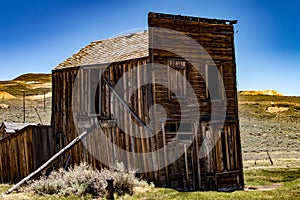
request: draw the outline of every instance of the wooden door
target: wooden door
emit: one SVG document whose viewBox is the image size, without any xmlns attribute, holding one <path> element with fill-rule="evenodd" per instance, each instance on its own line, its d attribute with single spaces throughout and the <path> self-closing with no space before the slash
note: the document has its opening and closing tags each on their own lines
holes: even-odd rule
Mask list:
<svg viewBox="0 0 300 200">
<path fill-rule="evenodd" d="M 164 145 L 169 147 L 165 149 L 164 154 L 165 164 L 171 163 L 165 167 L 166 184 L 170 187 L 175 189 L 187 191 L 190 190 L 195 190 L 199 188 L 200 174 L 200 168 L 197 145 L 198 140 L 197 139 L 197 123 L 193 122 L 185 122 L 180 124 L 179 122 L 170 122 L 162 125 L 163 129 L 163 141 Z M 173 142 L 172 145 L 168 145 L 169 142 Z M 171 162 L 171 160 L 175 160 L 175 162 Z"/>
</svg>

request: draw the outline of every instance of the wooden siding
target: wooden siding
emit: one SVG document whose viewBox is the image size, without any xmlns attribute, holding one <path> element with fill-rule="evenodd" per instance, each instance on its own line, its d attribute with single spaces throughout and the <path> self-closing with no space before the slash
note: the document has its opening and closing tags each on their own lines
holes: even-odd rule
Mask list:
<svg viewBox="0 0 300 200">
<path fill-rule="evenodd" d="M 53 71 L 53 92 L 52 119 L 53 135 L 55 139 L 55 143 L 56 151 L 58 151 L 71 141 L 79 134 L 94 123 L 93 119 L 97 116 L 98 121 L 103 124 L 108 120 L 115 120 L 118 125 L 125 127 L 124 131 L 117 127 L 111 127 L 108 125 L 102 125 L 105 127 L 99 127 L 89 134 L 83 142 L 85 146 L 81 143 L 77 144 L 74 148 L 59 159 L 62 166 L 69 159 L 69 165 L 77 164 L 83 161 L 89 162 L 94 167 L 102 168 L 107 167 L 92 155 L 98 155 L 104 163 L 111 164 L 115 164 L 117 160 L 121 160 L 120 155 L 116 155 L 114 151 L 110 152 L 104 138 L 101 138 L 100 131 L 112 142 L 120 148 L 129 152 L 139 153 L 152 151 L 157 146 L 153 143 L 154 138 L 145 139 L 141 139 L 137 137 L 130 136 L 129 132 L 136 132 L 142 135 L 140 127 L 128 123 L 131 116 L 124 107 L 114 105 L 121 105 L 118 101 L 112 94 L 106 84 L 102 80 L 99 98 L 101 98 L 100 113 L 90 113 L 88 102 L 91 95 L 87 94 L 88 90 L 89 81 L 99 80 L 99 70 L 101 70 L 101 65 L 98 66 L 86 67 L 82 70 L 75 68 Z M 149 115 L 148 110 L 152 103 L 151 84 L 141 87 L 134 92 L 131 85 L 136 84 L 140 84 L 142 80 L 148 78 L 149 71 L 138 70 L 138 76 L 133 76 L 131 71 L 135 68 L 138 69 L 149 62 L 147 58 L 132 60 L 110 64 L 103 73 L 105 77 L 110 83 L 114 87 L 117 82 L 125 73 L 129 72 L 127 77 L 124 81 L 124 100 L 129 106 L 145 123 L 149 123 Z M 133 157 L 127 157 L 127 163 L 130 169 L 146 169 L 150 167 L 148 161 L 139 166 L 137 165 L 142 163 L 135 162 Z M 153 179 L 154 173 L 146 173 L 146 178 Z M 74 87 L 76 74 L 79 81 L 77 82 L 76 87 Z M 72 98 L 80 103 L 72 104 Z M 97 73 L 89 73 L 94 70 Z M 129 96 L 130 92 L 133 95 Z"/>
<path fill-rule="evenodd" d="M 170 29 L 177 31 L 188 36 L 201 45 L 216 64 L 217 67 L 222 65 L 222 76 L 226 93 L 227 117 L 237 119 L 237 113 L 234 111 L 236 106 L 235 101 L 236 86 L 234 49 L 233 36 L 234 32 L 233 25 L 223 24 L 210 24 L 194 21 L 180 20 L 165 18 L 158 18 L 155 13 L 149 13 L 149 27 L 156 27 Z M 212 60 L 205 55 L 194 54 L 200 51 L 180 43 L 179 44 L 176 38 L 170 38 L 170 34 L 165 34 L 162 30 L 153 28 L 155 29 L 150 29 L 150 42 L 159 43 L 162 48 L 165 47 L 177 45 L 176 52 L 189 52 L 189 59 L 194 59 L 199 61 L 202 74 L 205 74 L 205 65 Z M 197 95 L 202 115 L 208 115 L 211 113 L 209 100 L 206 94 L 206 85 L 203 79 L 196 69 L 189 63 L 186 76 Z M 158 49 L 152 49 L 151 62 L 167 65 L 167 60 L 171 58 L 184 59 L 171 52 L 165 51 Z M 169 107 L 173 108 L 167 100 L 167 89 L 160 86 L 155 87 L 157 100 L 159 104 L 162 103 L 165 107 Z M 168 76 L 164 76 L 167 72 L 167 67 L 164 72 L 160 72 L 158 76 L 155 77 L 156 80 L 162 80 L 167 81 Z M 224 105 L 220 102 L 220 109 Z M 173 109 L 179 111 L 181 109 Z"/>
<path fill-rule="evenodd" d="M 1 183 L 14 183 L 21 180 L 44 163 L 53 155 L 52 144 L 52 132 L 50 126 L 29 126 L 1 140 L 0 141 L 0 179 Z"/>
<path fill-rule="evenodd" d="M 144 153 L 151 152 L 164 148 L 170 141 L 175 141 L 175 146 L 168 148 L 152 157 L 143 157 L 143 162 L 136 162 L 135 158 L 129 154 L 125 154 L 125 164 L 130 169 L 140 169 L 145 172 L 154 165 L 163 166 L 178 155 L 175 154 L 181 149 L 184 153 L 174 162 L 159 170 L 140 174 L 144 178 L 160 186 L 170 187 L 183 190 L 214 189 L 226 187 L 232 187 L 243 188 L 242 164 L 237 107 L 234 46 L 232 25 L 223 23 L 217 24 L 203 23 L 199 21 L 191 21 L 159 16 L 154 13 L 149 13 L 149 26 L 167 28 L 179 31 L 191 37 L 203 47 L 221 70 L 223 80 L 226 93 L 226 105 L 222 98 L 216 105 L 219 110 L 226 106 L 226 118 L 225 125 L 213 131 L 210 123 L 211 104 L 204 80 L 188 61 L 183 73 L 190 83 L 196 94 L 201 114 L 200 119 L 195 117 L 197 113 L 192 109 L 181 110 L 179 102 L 186 99 L 174 100 L 168 88 L 160 84 L 150 84 L 133 91 L 133 84 L 141 85 L 143 79 L 149 78 L 154 82 L 160 82 L 168 84 L 168 68 L 157 71 L 139 71 L 137 76 L 132 74 L 131 69 L 139 69 L 147 63 L 157 63 L 168 65 L 170 59 L 183 59 L 174 54 L 157 49 L 149 49 L 149 57 L 113 63 L 104 70 L 104 77 L 113 88 L 125 73 L 129 72 L 123 81 L 124 100 L 135 114 L 146 124 L 150 122 L 149 108 L 156 103 L 164 107 L 167 113 L 168 122 L 162 124 L 159 120 L 155 121 L 156 128 L 162 130 L 153 137 L 142 139 L 129 134 L 135 132 L 141 135 L 145 134 L 139 126 L 133 126 L 138 123 L 135 118 L 131 124 L 132 115 L 123 106 L 115 106 L 119 100 L 115 98 L 107 84 L 101 83 L 99 88 L 95 87 L 89 88 L 89 81 L 99 80 L 99 68 L 105 65 L 84 66 L 85 70 L 81 70 L 77 67 L 55 70 L 53 72 L 53 79 L 52 123 L 55 151 L 57 152 L 88 127 L 96 123 L 95 116 L 100 124 L 92 133 L 87 136 L 83 142 L 78 144 L 59 160 L 60 166 L 77 164 L 83 161 L 90 163 L 93 167 L 102 168 L 116 163 L 124 158 L 116 149 L 109 149 L 108 141 L 127 152 Z M 173 129 L 179 126 L 179 122 L 182 117 L 186 118 L 188 123 L 192 127 L 190 131 L 180 133 L 181 140 Z M 200 68 L 204 75 L 209 59 L 205 54 L 198 55 L 191 53 L 190 56 L 194 59 L 199 59 L 202 64 Z M 168 40 L 157 33 L 150 34 L 149 42 L 158 42 L 168 46 Z M 187 145 L 185 138 L 191 137 L 191 135 L 195 136 L 192 145 Z M 183 44 L 177 48 L 184 51 L 190 48 Z M 94 104 L 101 102 L 99 106 L 92 108 L 87 102 Z M 75 88 L 74 86 L 77 75 L 79 79 Z M 98 92 L 90 94 L 90 90 L 97 90 Z M 173 127 L 168 127 L 168 123 L 174 123 Z M 155 110 L 155 116 L 162 114 Z M 78 102 L 72 106 L 72 101 Z M 122 131 L 119 126 L 126 128 Z M 75 127 L 75 120 L 79 128 Z M 74 88 L 77 93 L 73 93 Z"/>
<path fill-rule="evenodd" d="M 197 143 L 197 149 L 203 147 L 210 150 L 204 157 L 199 159 L 196 154 L 191 154 L 189 161 L 199 162 L 200 168 L 200 174 L 195 170 L 190 169 L 189 174 L 200 177 L 200 182 L 202 189 L 212 189 L 221 188 L 229 186 L 232 187 L 243 188 L 243 178 L 238 116 L 237 106 L 236 71 L 234 45 L 234 28 L 232 24 L 221 23 L 217 24 L 203 23 L 200 19 L 181 16 L 176 16 L 153 13 L 149 13 L 148 23 L 149 27 L 154 27 L 153 29 L 149 29 L 150 43 L 159 43 L 160 49 L 154 48 L 149 50 L 151 63 L 157 63 L 167 65 L 169 59 L 176 59 L 180 60 L 185 59 L 193 60 L 199 63 L 199 69 L 204 76 L 207 75 L 207 66 L 213 61 L 218 68 L 223 80 L 225 93 L 224 99 L 214 102 L 217 111 L 224 111 L 224 105 L 226 105 L 226 116 L 225 125 L 217 130 L 211 130 L 209 121 L 211 113 L 211 102 L 206 88 L 207 84 L 191 63 L 187 62 L 186 67 L 186 77 L 196 94 L 198 101 L 201 114 L 199 125 L 198 136 L 191 147 Z M 168 118 L 179 122 L 182 118 L 189 118 L 193 121 L 193 109 L 187 110 L 182 110 L 179 105 L 179 101 L 170 101 L 168 88 L 155 84 L 153 92 L 155 103 L 163 106 L 166 110 Z M 190 45 L 185 45 L 185 41 L 180 42 L 178 35 L 167 34 L 161 28 L 175 30 L 191 38 L 203 47 L 207 53 L 203 53 L 199 54 L 196 46 Z M 154 72 L 153 80 L 156 82 L 160 81 L 167 82 L 170 77 L 165 76 L 168 72 L 168 66 L 164 71 L 160 69 L 159 72 Z M 166 169 L 161 169 L 159 173 L 167 179 L 171 170 Z M 164 50 L 170 47 L 176 48 L 176 53 Z M 178 55 L 179 51 L 184 55 L 188 54 L 188 58 L 183 58 Z M 182 175 L 177 175 L 177 179 L 182 179 L 188 180 Z M 165 133 L 169 138 L 172 133 Z M 159 134 L 162 141 L 163 133 Z M 187 103 L 190 94 L 187 94 Z M 180 159 L 184 159 L 184 154 Z M 230 183 L 226 185 L 227 180 Z M 168 187 L 174 187 L 169 184 Z M 215 138 L 219 138 L 216 142 Z"/>
</svg>

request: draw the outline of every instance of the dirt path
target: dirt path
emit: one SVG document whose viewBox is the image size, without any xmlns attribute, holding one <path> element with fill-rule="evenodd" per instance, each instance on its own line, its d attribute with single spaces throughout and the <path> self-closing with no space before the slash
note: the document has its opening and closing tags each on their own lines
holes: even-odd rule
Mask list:
<svg viewBox="0 0 300 200">
<path fill-rule="evenodd" d="M 284 184 L 278 183 L 273 184 L 260 186 L 246 186 L 244 190 L 247 191 L 251 191 L 255 190 L 262 191 L 267 191 L 274 190 L 282 186 Z"/>
</svg>

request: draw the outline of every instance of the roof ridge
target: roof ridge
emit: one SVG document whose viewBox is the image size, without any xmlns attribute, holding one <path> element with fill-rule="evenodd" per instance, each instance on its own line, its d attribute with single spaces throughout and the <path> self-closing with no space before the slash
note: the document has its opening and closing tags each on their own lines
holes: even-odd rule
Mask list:
<svg viewBox="0 0 300 200">
<path fill-rule="evenodd" d="M 109 41 L 115 39 L 121 38 L 128 37 L 132 36 L 136 34 L 140 34 L 148 32 L 147 30 L 143 30 L 145 31 L 140 31 L 132 33 L 129 33 L 125 35 L 118 35 L 104 39 L 100 40 L 95 40 L 89 43 L 89 44 L 94 43 L 102 42 L 105 41 Z"/>
<path fill-rule="evenodd" d="M 85 65 L 98 64 L 109 63 L 145 57 L 149 55 L 148 48 L 148 30 L 143 30 L 145 31 L 141 31 L 115 37 L 108 38 L 108 39 L 92 41 L 84 47 L 55 67 L 54 70 L 58 70 L 59 69 L 76 67 Z"/>
</svg>

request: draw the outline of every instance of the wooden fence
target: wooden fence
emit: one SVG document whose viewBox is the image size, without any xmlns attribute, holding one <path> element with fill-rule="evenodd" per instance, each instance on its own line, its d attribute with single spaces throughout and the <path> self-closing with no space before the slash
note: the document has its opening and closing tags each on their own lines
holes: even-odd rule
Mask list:
<svg viewBox="0 0 300 200">
<path fill-rule="evenodd" d="M 1 140 L 0 141 L 0 179 L 1 183 L 11 183 L 16 182 L 20 180 L 25 177 L 40 166 L 50 158 L 53 154 L 53 143 L 51 127 L 49 126 L 27 126 L 27 127 Z"/>
</svg>

